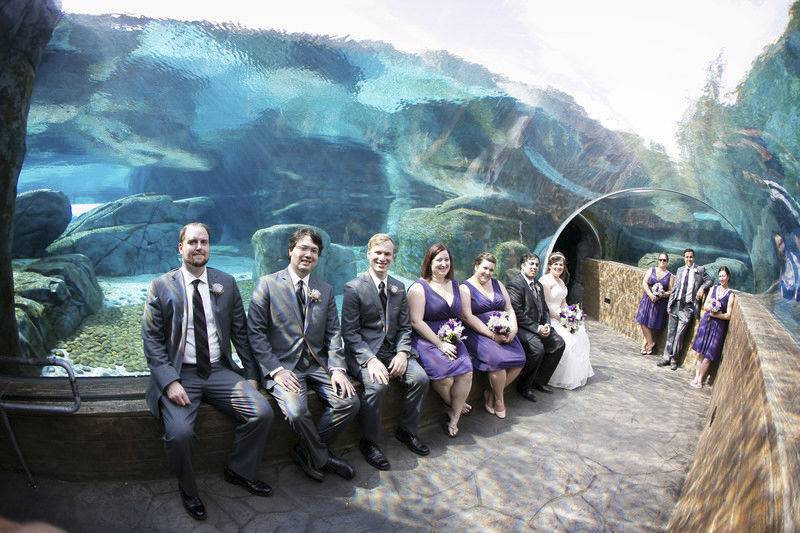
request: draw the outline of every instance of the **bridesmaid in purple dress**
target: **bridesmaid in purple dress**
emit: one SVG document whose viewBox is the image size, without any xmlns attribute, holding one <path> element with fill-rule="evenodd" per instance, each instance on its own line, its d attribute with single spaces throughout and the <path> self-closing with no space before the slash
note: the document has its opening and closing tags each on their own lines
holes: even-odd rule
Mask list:
<svg viewBox="0 0 800 533">
<path fill-rule="evenodd" d="M 735 296 L 728 287 L 731 279 L 730 270 L 725 265 L 719 268 L 718 276 L 719 284 L 714 287 L 705 302 L 704 307 L 704 312 L 691 348 L 698 354 L 698 361 L 702 355 L 702 361 L 697 364 L 695 377 L 690 384 L 694 388 L 702 388 L 709 370 L 711 362 L 717 360 L 721 354 L 728 327 L 731 313 L 735 300 Z M 719 308 L 713 309 L 716 302 Z"/>
<path fill-rule="evenodd" d="M 644 290 L 636 315 L 636 322 L 640 324 L 644 339 L 640 354 L 645 355 L 651 354 L 656 343 L 654 339 L 655 331 L 661 331 L 664 327 L 667 314 L 667 302 L 674 285 L 674 277 L 668 269 L 668 255 L 662 251 L 658 256 L 657 266 L 646 271 L 642 280 L 642 286 Z"/>
<path fill-rule="evenodd" d="M 464 342 L 471 357 L 474 369 L 487 372 L 490 386 L 484 393 L 484 406 L 486 411 L 502 419 L 506 417 L 506 408 L 504 402 L 504 390 L 519 374 L 526 361 L 525 353 L 517 336 L 517 326 L 515 314 L 505 287 L 493 277 L 497 260 L 493 254 L 485 252 L 478 255 L 473 264 L 475 273 L 460 286 L 462 302 L 461 317 L 467 328 Z M 506 312 L 509 318 L 508 330 L 504 332 L 494 331 L 487 326 L 491 315 Z"/>
<path fill-rule="evenodd" d="M 459 320 L 461 313 L 461 298 L 457 283 L 453 278 L 450 254 L 445 244 L 437 243 L 429 248 L 423 260 L 420 279 L 408 289 L 409 312 L 412 324 L 412 346 L 418 353 L 420 362 L 428 375 L 432 386 L 448 406 L 447 416 L 443 424 L 446 433 L 451 437 L 457 436 L 460 416 L 472 409 L 465 403 L 472 385 L 472 366 L 466 347 L 462 341 L 449 342 L 439 338 L 438 331 L 449 319 Z"/>
</svg>

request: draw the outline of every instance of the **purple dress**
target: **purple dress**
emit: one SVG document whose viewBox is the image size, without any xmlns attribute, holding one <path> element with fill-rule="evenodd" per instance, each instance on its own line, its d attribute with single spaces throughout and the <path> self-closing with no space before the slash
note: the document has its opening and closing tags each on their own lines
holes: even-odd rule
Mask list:
<svg viewBox="0 0 800 533">
<path fill-rule="evenodd" d="M 456 341 L 457 355 L 456 360 L 451 360 L 446 356 L 433 344 L 412 331 L 412 346 L 418 354 L 420 362 L 431 380 L 438 380 L 467 373 L 472 371 L 472 365 L 466 347 L 462 341 Z M 441 326 L 446 323 L 449 318 L 460 320 L 461 306 L 461 299 L 458 284 L 455 280 L 451 280 L 454 298 L 451 306 L 444 299 L 432 289 L 427 281 L 421 278 L 417 281 L 423 288 L 425 295 L 425 307 L 423 319 L 430 328 L 436 334 Z"/>
<path fill-rule="evenodd" d="M 705 312 L 702 318 L 691 348 L 700 354 L 705 358 L 714 361 L 718 359 L 721 353 L 727 332 L 729 321 L 712 317 L 709 312 Z M 731 292 L 730 289 L 720 300 L 720 313 L 726 313 Z M 718 285 L 713 288 L 710 298 L 716 298 L 717 291 L 719 286 Z"/>
<path fill-rule="evenodd" d="M 668 298 L 661 297 L 654 304 L 645 292 L 641 299 L 636 316 L 636 322 L 644 326 L 654 330 L 662 330 L 665 324 L 665 320 L 667 313 L 667 306 Z M 669 290 L 669 285 L 673 273 L 667 272 L 660 281 L 656 277 L 656 269 L 652 268 L 647 283 L 651 287 L 656 283 L 660 284 L 665 292 Z"/>
<path fill-rule="evenodd" d="M 509 344 L 500 344 L 491 339 L 471 329 L 465 324 L 465 334 L 467 338 L 463 341 L 472 359 L 473 367 L 480 371 L 493 371 L 510 368 L 524 367 L 526 359 L 520 340 L 516 337 Z M 488 322 L 490 313 L 496 311 L 505 311 L 506 303 L 497 280 L 492 279 L 492 284 L 494 295 L 491 301 L 478 289 L 468 282 L 464 284 L 470 291 L 472 313 L 484 323 Z"/>
</svg>

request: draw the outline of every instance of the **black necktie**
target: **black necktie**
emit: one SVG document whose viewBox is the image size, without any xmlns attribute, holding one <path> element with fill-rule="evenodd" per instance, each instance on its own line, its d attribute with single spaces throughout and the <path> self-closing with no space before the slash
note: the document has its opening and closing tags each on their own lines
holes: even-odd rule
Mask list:
<svg viewBox="0 0 800 533">
<path fill-rule="evenodd" d="M 208 339 L 206 320 L 203 303 L 199 290 L 200 279 L 195 279 L 192 283 L 194 290 L 192 299 L 193 307 L 193 322 L 195 342 L 195 350 L 197 369 L 197 373 L 200 378 L 205 379 L 210 375 L 211 371 L 210 353 Z"/>
<path fill-rule="evenodd" d="M 382 280 L 378 286 L 379 294 L 382 306 L 382 313 L 385 318 L 386 314 L 387 304 L 388 299 L 387 295 L 385 291 L 385 284 Z"/>
<path fill-rule="evenodd" d="M 300 310 L 302 322 L 305 323 L 306 309 L 306 301 L 305 294 L 303 290 L 304 283 L 302 279 L 299 280 L 297 285 L 296 296 Z"/>
</svg>

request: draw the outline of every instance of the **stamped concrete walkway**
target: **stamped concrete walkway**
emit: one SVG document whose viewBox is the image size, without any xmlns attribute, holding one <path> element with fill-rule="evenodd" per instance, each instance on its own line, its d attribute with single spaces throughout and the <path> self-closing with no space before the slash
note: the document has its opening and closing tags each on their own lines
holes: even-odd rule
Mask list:
<svg viewBox="0 0 800 533">
<path fill-rule="evenodd" d="M 383 444 L 393 470 L 382 473 L 368 466 L 356 449 L 344 451 L 359 472 L 351 483 L 329 474 L 323 484 L 309 480 L 291 463 L 263 467 L 262 477 L 276 489 L 272 498 L 256 498 L 222 480 L 221 474 L 201 476 L 201 491 L 210 518 L 204 523 L 193 522 L 182 509 L 174 481 L 74 483 L 41 480 L 38 492 L 28 488 L 23 476 L 0 473 L 0 516 L 19 521 L 44 520 L 71 531 L 254 531 L 443 531 L 462 530 L 623 531 L 662 530 L 666 525 L 691 462 L 711 393 L 689 388 L 690 371 L 655 368 L 655 358 L 638 356 L 638 345 L 596 322 L 587 324 L 592 342 L 592 360 L 596 373 L 587 386 L 575 391 L 557 391 L 532 404 L 508 391 L 508 419 L 501 420 L 479 409 L 462 420 L 460 436 L 448 440 L 438 427 L 428 427 L 420 433 L 433 450 L 431 456 L 420 459 L 391 438 Z"/>
</svg>

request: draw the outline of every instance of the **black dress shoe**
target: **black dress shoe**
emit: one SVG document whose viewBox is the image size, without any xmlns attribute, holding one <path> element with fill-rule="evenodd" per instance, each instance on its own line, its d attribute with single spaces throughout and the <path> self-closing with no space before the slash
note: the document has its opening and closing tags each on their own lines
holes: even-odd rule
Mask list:
<svg viewBox="0 0 800 533">
<path fill-rule="evenodd" d="M 272 492 L 272 488 L 265 482 L 258 480 L 249 480 L 239 475 L 226 466 L 224 469 L 224 478 L 227 482 L 238 485 L 243 487 L 251 493 L 257 496 L 266 497 L 271 496 Z"/>
<path fill-rule="evenodd" d="M 197 497 L 188 496 L 179 485 L 179 489 L 183 505 L 188 514 L 193 518 L 201 521 L 206 519 L 207 515 L 205 507 L 201 499 Z"/>
<path fill-rule="evenodd" d="M 534 384 L 533 389 L 540 391 L 544 393 L 548 393 L 549 394 L 553 392 L 554 391 L 550 388 L 544 385 Z"/>
<path fill-rule="evenodd" d="M 355 471 L 351 465 L 342 458 L 329 451 L 329 457 L 328 462 L 324 465 L 324 469 L 337 475 L 347 480 L 352 479 L 355 475 Z"/>
<path fill-rule="evenodd" d="M 295 446 L 290 450 L 290 455 L 292 459 L 308 476 L 316 481 L 321 482 L 324 480 L 324 473 L 320 470 L 314 467 L 305 449 L 299 446 Z"/>
<path fill-rule="evenodd" d="M 677 362 L 673 357 L 670 361 L 670 367 L 673 371 L 677 370 L 678 366 Z"/>
<path fill-rule="evenodd" d="M 657 362 L 656 366 L 661 367 L 670 366 L 670 359 L 668 358 L 664 359 L 663 357 L 659 362 Z"/>
<path fill-rule="evenodd" d="M 518 390 L 519 394 L 528 401 L 535 402 L 537 401 L 535 397 L 533 389 L 532 388 L 530 389 L 526 389 Z"/>
<path fill-rule="evenodd" d="M 377 469 L 385 471 L 390 469 L 390 464 L 383 453 L 378 446 L 374 444 L 370 441 L 362 438 L 359 443 L 359 449 L 368 463 Z"/>
<path fill-rule="evenodd" d="M 401 428 L 397 428 L 395 436 L 399 441 L 407 446 L 409 450 L 418 455 L 423 456 L 429 455 L 430 449 L 427 445 L 421 442 L 417 436 Z"/>
</svg>

